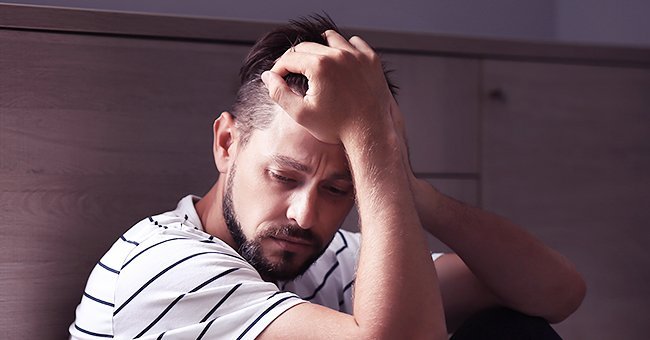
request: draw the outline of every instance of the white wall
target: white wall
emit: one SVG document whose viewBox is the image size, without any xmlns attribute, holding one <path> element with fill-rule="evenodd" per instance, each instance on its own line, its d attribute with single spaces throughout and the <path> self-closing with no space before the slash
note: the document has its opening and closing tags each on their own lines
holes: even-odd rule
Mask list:
<svg viewBox="0 0 650 340">
<path fill-rule="evenodd" d="M 650 1 L 644 0 L 556 0 L 556 38 L 562 41 L 596 43 L 601 44 L 613 44 L 650 46 Z"/>
<path fill-rule="evenodd" d="M 287 20 L 315 12 L 326 11 L 342 26 L 399 31 L 409 31 L 536 40 L 549 40 L 616 45 L 650 46 L 650 0 L 531 0 L 527 1 L 509 0 L 478 1 L 472 0 L 392 0 L 333 0 L 314 2 L 301 0 L 261 1 L 242 0 L 236 1 L 214 0 L 5 0 L 5 2 L 70 7 L 214 17 L 283 22 Z"/>
<path fill-rule="evenodd" d="M 260 1 L 242 0 L 238 1 L 210 0 L 82 0 L 5 0 L 5 2 L 130 11 L 163 13 L 284 22 L 288 19 L 306 15 L 314 12 L 327 11 L 340 26 L 381 29 L 385 30 L 430 32 L 479 36 L 492 36 L 529 39 L 552 39 L 555 33 L 553 25 L 555 12 L 554 1 L 542 0 L 519 1 L 513 0 L 474 1 L 470 0 L 432 0 L 428 1 L 416 0 L 387 1 L 383 0 L 332 0 L 315 2 L 302 0 Z"/>
<path fill-rule="evenodd" d="M 43 5 L 172 14 L 284 22 L 288 19 L 326 10 L 340 26 L 400 31 L 409 31 L 536 40 L 549 40 L 616 45 L 650 46 L 650 1 L 644 0 L 531 0 L 527 1 L 509 0 L 476 1 L 472 0 L 404 0 L 400 1 L 372 0 L 333 0 L 314 2 L 299 0 L 265 1 L 187 0 L 183 1 L 175 0 L 4 0 L 4 2 Z"/>
</svg>

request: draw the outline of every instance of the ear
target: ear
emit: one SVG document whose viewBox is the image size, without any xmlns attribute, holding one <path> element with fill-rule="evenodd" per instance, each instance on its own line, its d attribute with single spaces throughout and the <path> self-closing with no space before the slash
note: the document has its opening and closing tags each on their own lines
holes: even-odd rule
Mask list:
<svg viewBox="0 0 650 340">
<path fill-rule="evenodd" d="M 236 153 L 237 130 L 232 115 L 228 112 L 222 112 L 219 118 L 216 119 L 213 124 L 213 154 L 216 167 L 220 173 L 226 173 L 228 170 L 233 160 Z"/>
</svg>

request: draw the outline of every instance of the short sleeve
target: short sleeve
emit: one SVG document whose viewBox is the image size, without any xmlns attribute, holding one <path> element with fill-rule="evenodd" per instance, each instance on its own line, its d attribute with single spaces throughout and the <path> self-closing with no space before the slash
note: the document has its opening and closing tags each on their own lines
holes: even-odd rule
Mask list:
<svg viewBox="0 0 650 340">
<path fill-rule="evenodd" d="M 230 248 L 220 242 L 204 241 L 168 235 L 149 239 L 137 247 L 120 272 L 116 290 L 113 322 L 114 334 L 120 338 L 163 339 L 196 339 L 201 338 L 254 339 L 277 317 L 292 306 L 305 302 L 292 293 L 279 291 L 274 284 L 263 281 L 253 267 Z"/>
</svg>

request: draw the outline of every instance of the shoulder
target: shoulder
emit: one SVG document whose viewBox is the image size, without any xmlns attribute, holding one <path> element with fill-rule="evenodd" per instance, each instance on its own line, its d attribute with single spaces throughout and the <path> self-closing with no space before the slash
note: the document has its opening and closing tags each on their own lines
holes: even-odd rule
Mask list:
<svg viewBox="0 0 650 340">
<path fill-rule="evenodd" d="M 284 310 L 303 301 L 290 293 L 280 293 L 274 284 L 263 281 L 253 267 L 231 248 L 221 241 L 213 238 L 199 230 L 184 230 L 169 228 L 139 244 L 126 260 L 120 271 L 115 290 L 115 305 L 113 315 L 114 334 L 124 337 L 136 337 L 164 333 L 168 335 L 175 334 L 185 337 L 198 337 L 203 331 L 207 334 L 231 334 L 225 338 L 259 334 L 263 328 L 256 330 L 268 324 Z"/>
<path fill-rule="evenodd" d="M 77 310 L 77 319 L 70 329 L 72 336 L 82 337 L 88 334 L 100 334 L 117 338 L 157 337 L 164 333 L 166 338 L 254 338 L 278 316 L 289 308 L 304 301 L 292 293 L 281 293 L 274 284 L 263 281 L 256 270 L 234 250 L 222 241 L 202 231 L 194 217 L 175 211 L 145 218 L 122 235 L 98 263 L 89 279 L 84 296 Z"/>
</svg>

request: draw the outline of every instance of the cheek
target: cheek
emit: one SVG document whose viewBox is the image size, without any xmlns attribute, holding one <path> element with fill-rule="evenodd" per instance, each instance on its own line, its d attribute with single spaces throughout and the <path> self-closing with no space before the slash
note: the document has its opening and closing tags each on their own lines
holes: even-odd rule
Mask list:
<svg viewBox="0 0 650 340">
<path fill-rule="evenodd" d="M 247 173 L 241 175 L 238 173 L 233 186 L 233 203 L 240 223 L 243 229 L 250 233 L 250 229 L 255 230 L 267 223 L 279 220 L 283 215 L 282 206 L 283 198 L 259 175 Z"/>
</svg>

